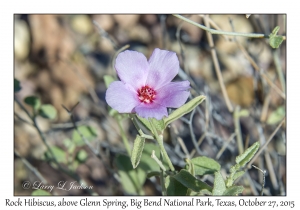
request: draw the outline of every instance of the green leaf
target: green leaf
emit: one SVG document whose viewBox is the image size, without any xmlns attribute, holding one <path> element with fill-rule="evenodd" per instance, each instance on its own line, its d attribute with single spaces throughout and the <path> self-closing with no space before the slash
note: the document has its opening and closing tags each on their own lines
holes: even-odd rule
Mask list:
<svg viewBox="0 0 300 210">
<path fill-rule="evenodd" d="M 34 96 L 29 96 L 25 98 L 24 101 L 25 103 L 33 107 L 34 110 L 38 110 L 41 105 L 41 103 L 39 99 L 40 98 L 38 98 Z"/>
<path fill-rule="evenodd" d="M 215 172 L 220 170 L 221 168 L 220 164 L 214 160 L 210 158 L 203 156 L 202 157 L 198 157 L 191 159 L 191 161 L 193 164 L 194 165 L 195 175 L 201 175 L 210 174 L 214 174 Z"/>
<path fill-rule="evenodd" d="M 223 195 L 226 196 L 235 196 L 242 193 L 244 189 L 244 187 L 242 186 L 233 186 L 228 188 L 224 191 Z"/>
<path fill-rule="evenodd" d="M 210 195 L 211 197 L 212 193 L 213 192 L 211 192 L 206 189 L 201 190 L 200 192 L 196 192 L 192 191 L 190 194 L 190 196 L 197 196 Z"/>
<path fill-rule="evenodd" d="M 139 166 L 136 168 L 140 168 L 143 170 L 147 173 L 154 171 L 160 171 L 160 168 L 156 161 L 151 158 L 152 151 L 154 150 L 155 152 L 156 157 L 160 157 L 160 149 L 158 145 L 151 143 L 145 143 L 144 147 L 140 161 Z M 169 171 L 169 167 L 167 162 L 164 158 L 162 162 L 167 171 L 168 169 Z"/>
<path fill-rule="evenodd" d="M 108 88 L 110 84 L 114 81 L 116 81 L 112 76 L 108 75 L 104 75 L 103 79 L 104 77 L 104 83 L 105 81 L 106 88 Z"/>
<path fill-rule="evenodd" d="M 285 108 L 282 106 L 279 107 L 274 111 L 270 114 L 267 120 L 267 124 L 273 125 L 278 123 L 282 121 L 281 120 L 285 117 L 286 113 L 285 112 Z"/>
<path fill-rule="evenodd" d="M 248 117 L 250 113 L 249 112 L 249 111 L 245 109 L 241 109 L 243 110 L 240 110 L 239 115 L 239 117 Z"/>
<path fill-rule="evenodd" d="M 162 131 L 166 128 L 165 123 L 164 125 L 164 120 L 156 120 L 155 118 L 151 118 L 151 120 L 156 130 L 161 132 Z M 137 116 L 137 118 L 147 129 L 153 133 L 154 133 L 154 132 L 148 119 L 147 119 Z"/>
<path fill-rule="evenodd" d="M 51 192 L 50 194 L 48 191 L 37 189 L 39 190 L 35 190 L 30 194 L 33 196 L 51 196 Z"/>
<path fill-rule="evenodd" d="M 244 175 L 245 171 L 240 171 L 236 172 L 233 176 L 232 180 L 234 181 L 240 177 Z"/>
<path fill-rule="evenodd" d="M 269 36 L 269 43 L 272 48 L 278 48 L 283 41 L 283 37 L 278 35 L 277 34 L 280 28 L 279 26 L 276 26 L 273 30 L 271 34 Z"/>
<path fill-rule="evenodd" d="M 260 145 L 259 142 L 255 142 L 252 146 L 247 149 L 244 153 L 236 157 L 236 163 L 239 164 L 239 168 L 242 167 L 244 167 L 246 163 L 248 163 L 253 157 L 259 148 Z"/>
<path fill-rule="evenodd" d="M 197 175 L 195 173 L 195 168 L 193 163 L 190 159 L 186 158 L 185 161 L 187 164 L 186 163 L 186 168 L 190 174 L 194 175 L 193 176 Z"/>
<path fill-rule="evenodd" d="M 67 138 L 63 140 L 63 145 L 67 148 L 68 148 L 73 144 L 72 140 L 71 140 L 68 138 Z"/>
<path fill-rule="evenodd" d="M 118 167 L 118 173 L 120 177 L 120 181 L 122 185 L 124 190 L 129 194 L 142 194 L 142 185 L 143 187 L 145 180 L 146 182 L 146 172 L 139 167 L 135 169 L 133 169 L 130 158 L 128 156 L 121 154 L 120 154 L 115 158 L 115 162 L 117 169 Z"/>
<path fill-rule="evenodd" d="M 51 146 L 50 149 L 58 162 L 62 163 L 66 163 L 67 162 L 66 155 L 65 151 L 60 148 L 56 146 Z M 52 157 L 50 151 L 47 150 L 45 153 L 45 156 L 49 158 L 51 158 Z"/>
<path fill-rule="evenodd" d="M 76 157 L 78 160 L 78 161 L 82 163 L 85 162 L 88 157 L 88 153 L 84 150 L 83 149 L 79 150 Z"/>
<path fill-rule="evenodd" d="M 186 170 L 185 169 L 181 169 L 179 173 L 173 176 L 174 180 L 175 179 L 183 185 L 188 188 L 196 192 L 200 192 L 201 190 L 206 189 L 209 191 L 213 190 L 212 189 L 212 187 L 207 184 L 206 183 L 201 181 L 197 179 Z"/>
<path fill-rule="evenodd" d="M 164 120 L 165 127 L 166 126 L 172 122 L 178 119 L 184 115 L 190 112 L 194 109 L 205 100 L 205 96 L 199 96 L 191 100 L 190 101 L 179 108 L 177 109 L 173 112 L 166 118 L 162 119 Z"/>
<path fill-rule="evenodd" d="M 213 195 L 223 195 L 224 191 L 225 193 L 226 187 L 225 182 L 220 172 L 218 171 L 219 172 L 215 172 L 215 176 L 214 185 L 212 192 Z"/>
<path fill-rule="evenodd" d="M 153 171 L 148 173 L 147 174 L 147 178 L 150 178 L 154 176 L 160 176 L 160 173 L 162 172 L 157 171 Z"/>
<path fill-rule="evenodd" d="M 17 92 L 21 90 L 20 82 L 16 79 L 14 77 L 14 92 Z"/>
<path fill-rule="evenodd" d="M 94 140 L 97 135 L 96 129 L 90 126 L 87 126 L 83 125 L 78 127 L 79 132 L 89 141 L 90 141 Z M 80 135 L 77 131 L 78 130 L 74 130 L 73 133 L 72 138 L 74 142 L 77 146 L 82 146 L 86 144 Z"/>
<path fill-rule="evenodd" d="M 50 119 L 55 119 L 57 114 L 57 112 L 55 108 L 55 107 L 50 104 L 44 104 L 46 105 L 42 105 L 39 110 L 39 115 L 45 118 Z"/>
<path fill-rule="evenodd" d="M 188 188 L 187 187 L 183 185 L 171 176 L 167 176 L 165 179 L 165 186 L 167 191 L 167 195 L 170 196 L 185 196 L 187 192 Z"/>
<path fill-rule="evenodd" d="M 133 168 L 136 168 L 138 165 L 140 161 L 142 154 L 145 142 L 145 138 L 141 137 L 142 136 L 137 135 L 135 141 L 134 139 L 134 143 L 131 155 L 131 161 Z"/>
</svg>

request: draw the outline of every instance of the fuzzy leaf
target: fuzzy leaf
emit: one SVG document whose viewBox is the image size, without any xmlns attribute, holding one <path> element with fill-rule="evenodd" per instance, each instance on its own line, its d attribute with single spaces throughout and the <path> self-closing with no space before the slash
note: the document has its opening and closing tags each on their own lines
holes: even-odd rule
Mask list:
<svg viewBox="0 0 300 210">
<path fill-rule="evenodd" d="M 147 174 L 147 178 L 150 178 L 154 176 L 160 176 L 160 173 L 162 172 L 157 171 L 153 171 L 148 173 Z"/>
<path fill-rule="evenodd" d="M 221 167 L 219 163 L 212 159 L 204 156 L 200 157 L 198 157 L 191 159 L 192 164 L 193 162 L 195 173 L 195 175 L 199 175 L 212 174 L 221 169 Z"/>
<path fill-rule="evenodd" d="M 171 176 L 167 176 L 165 179 L 165 186 L 167 191 L 167 195 L 170 196 L 185 196 L 187 192 L 188 188 L 182 184 L 172 177 Z"/>
<path fill-rule="evenodd" d="M 108 88 L 110 84 L 114 81 L 116 80 L 111 76 L 109 75 L 105 75 L 103 76 L 106 87 L 107 88 Z"/>
<path fill-rule="evenodd" d="M 51 196 L 51 192 L 50 194 L 48 191 L 37 189 L 39 190 L 35 190 L 30 194 L 33 196 Z"/>
<path fill-rule="evenodd" d="M 14 92 L 17 92 L 21 90 L 20 82 L 16 79 L 14 79 Z"/>
<path fill-rule="evenodd" d="M 137 194 L 142 191 L 142 185 L 143 187 L 145 180 L 146 182 L 146 172 L 139 167 L 135 169 L 133 169 L 130 158 L 128 156 L 121 154 L 120 154 L 115 158 L 115 162 L 117 169 L 118 167 L 118 173 L 120 177 L 120 181 L 125 191 L 129 194 Z"/>
<path fill-rule="evenodd" d="M 186 168 L 188 172 L 194 176 L 196 175 L 195 172 L 195 168 L 193 163 L 190 159 L 186 158 L 185 160 L 186 164 Z"/>
<path fill-rule="evenodd" d="M 178 119 L 184 115 L 190 112 L 194 109 L 205 100 L 205 96 L 199 96 L 191 100 L 190 101 L 179 108 L 177 109 L 173 112 L 166 118 L 162 119 L 164 120 L 165 127 L 166 126 L 172 122 Z"/>
<path fill-rule="evenodd" d="M 283 37 L 278 35 L 277 34 L 280 28 L 279 26 L 276 26 L 273 30 L 271 34 L 269 36 L 269 43 L 272 48 L 278 48 L 283 41 Z"/>
<path fill-rule="evenodd" d="M 42 105 L 39 110 L 39 115 L 43 117 L 44 118 L 51 119 L 55 119 L 57 114 L 57 112 L 55 108 L 55 107 L 50 104 L 44 104 L 46 105 Z"/>
<path fill-rule="evenodd" d="M 218 171 L 219 172 L 215 172 L 215 176 L 214 185 L 212 192 L 213 195 L 223 195 L 224 191 L 225 193 L 226 187 L 226 186 L 223 178 L 220 172 Z"/>
<path fill-rule="evenodd" d="M 233 186 L 228 188 L 224 191 L 223 195 L 226 196 L 237 196 L 237 195 L 242 193 L 244 189 L 244 187 L 242 186 Z"/>
<path fill-rule="evenodd" d="M 151 118 L 151 120 L 156 130 L 161 132 L 162 131 L 164 130 L 166 126 L 165 127 L 164 120 L 156 120 L 155 118 Z M 153 133 L 154 133 L 154 132 L 150 124 L 149 120 L 141 117 L 137 116 L 137 118 L 147 129 Z"/>
<path fill-rule="evenodd" d="M 131 161 L 133 168 L 136 168 L 138 165 L 140 161 L 142 154 L 145 142 L 145 138 L 141 137 L 142 136 L 137 135 L 135 141 L 134 139 L 134 143 L 131 155 Z"/>
<path fill-rule="evenodd" d="M 239 171 L 235 173 L 232 179 L 234 180 L 232 181 L 234 181 L 240 177 L 244 175 L 245 171 Z"/>
<path fill-rule="evenodd" d="M 267 124 L 273 125 L 278 123 L 284 118 L 286 114 L 285 109 L 283 106 L 278 107 L 275 111 L 274 111 L 270 114 L 267 120 Z"/>
<path fill-rule="evenodd" d="M 206 189 L 209 191 L 213 190 L 212 189 L 212 187 L 207 184 L 206 183 L 201 181 L 197 179 L 186 170 L 185 169 L 181 169 L 179 173 L 173 176 L 174 180 L 175 179 L 183 185 L 188 188 L 196 192 L 200 192 L 201 190 Z"/>
<path fill-rule="evenodd" d="M 67 162 L 66 155 L 65 151 L 63 150 L 59 147 L 55 146 L 51 146 L 50 148 L 57 161 L 61 163 L 65 163 Z M 47 150 L 45 153 L 45 156 L 48 158 L 52 158 L 50 151 Z"/>
<path fill-rule="evenodd" d="M 239 169 L 241 167 L 244 167 L 246 164 L 247 163 L 251 160 L 259 148 L 260 145 L 259 142 L 255 142 L 252 146 L 247 149 L 244 153 L 236 157 L 236 163 L 239 165 Z"/>
<path fill-rule="evenodd" d="M 41 105 L 41 103 L 39 99 L 40 98 L 38 98 L 34 96 L 29 96 L 25 98 L 24 101 L 25 103 L 33 107 L 34 110 L 38 110 Z"/>
<path fill-rule="evenodd" d="M 81 134 L 89 141 L 93 140 L 97 135 L 96 129 L 90 126 L 79 126 L 78 129 Z M 72 139 L 77 146 L 83 146 L 85 143 L 81 136 L 80 135 L 75 129 L 73 132 Z"/>
<path fill-rule="evenodd" d="M 76 158 L 77 158 L 79 162 L 84 163 L 88 157 L 88 153 L 84 150 L 82 149 L 78 151 Z"/>
</svg>

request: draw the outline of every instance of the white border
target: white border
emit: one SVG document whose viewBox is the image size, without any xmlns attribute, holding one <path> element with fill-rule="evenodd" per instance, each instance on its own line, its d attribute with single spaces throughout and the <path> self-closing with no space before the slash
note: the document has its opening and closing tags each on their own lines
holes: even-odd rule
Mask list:
<svg viewBox="0 0 300 210">
<path fill-rule="evenodd" d="M 287 74 L 287 170 L 287 197 L 264 197 L 263 200 L 270 201 L 295 201 L 296 209 L 300 207 L 300 202 L 295 198 L 299 197 L 297 189 L 299 186 L 298 178 L 299 172 L 299 166 L 297 162 L 299 151 L 299 125 L 298 112 L 300 105 L 298 101 L 299 96 L 297 84 L 299 84 L 299 51 L 299 20 L 300 16 L 295 1 L 264 1 L 260 0 L 244 1 L 237 0 L 233 1 L 191 1 L 187 0 L 183 1 L 163 1 L 159 0 L 143 1 L 80 1 L 61 1 L 56 0 L 48 1 L 8 1 L 1 4 L 1 31 L 0 40 L 1 44 L 0 87 L 2 99 L 0 111 L 2 119 L 1 122 L 1 157 L 0 188 L 1 194 L 0 203 L 1 209 L 14 209 L 11 207 L 5 207 L 5 198 L 15 200 L 19 197 L 13 197 L 13 108 L 13 17 L 13 13 L 122 13 L 243 13 L 247 14 L 256 13 L 287 13 Z M 61 200 L 63 197 L 43 197 L 39 200 Z M 88 199 L 97 200 L 110 199 L 114 200 L 116 197 L 93 197 Z M 84 197 L 66 197 L 67 200 L 79 200 Z M 120 200 L 133 198 L 131 197 L 117 197 Z M 221 200 L 233 200 L 233 197 L 226 197 Z M 152 200 L 158 199 L 158 197 L 148 197 Z M 99 209 L 105 207 L 93 207 L 93 209 Z M 184 207 L 172 207 L 176 210 Z M 138 200 L 144 199 L 147 197 L 137 198 Z M 236 202 L 242 197 L 236 197 Z M 150 209 L 150 207 L 144 207 L 141 209 Z M 247 209 L 253 209 L 259 207 L 250 207 Z M 32 209 L 32 207 L 21 207 L 23 208 Z M 29 197 L 21 197 L 22 200 Z M 248 197 L 252 200 L 256 197 Z M 83 207 L 71 207 L 78 209 Z M 197 209 L 200 207 L 194 207 L 192 209 Z M 232 206 L 225 209 L 232 209 Z M 157 207 L 161 209 L 166 207 Z M 181 198 L 185 200 L 189 198 Z"/>
</svg>

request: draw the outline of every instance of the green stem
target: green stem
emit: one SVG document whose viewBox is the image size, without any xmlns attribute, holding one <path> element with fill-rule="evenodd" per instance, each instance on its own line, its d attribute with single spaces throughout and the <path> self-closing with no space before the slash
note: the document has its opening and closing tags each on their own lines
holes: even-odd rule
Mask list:
<svg viewBox="0 0 300 210">
<path fill-rule="evenodd" d="M 167 191 L 165 185 L 165 179 L 164 174 L 166 171 L 165 169 L 165 172 L 162 168 L 160 174 L 160 179 L 162 190 L 162 194 L 163 196 L 167 196 Z M 161 162 L 163 161 L 163 157 L 161 152 L 160 154 L 160 158 Z M 154 153 L 155 156 L 154 150 L 152 153 Z"/>
<path fill-rule="evenodd" d="M 166 171 L 166 169 L 163 165 L 161 161 L 156 157 L 155 152 L 153 149 L 151 156 L 151 158 L 153 158 L 157 163 L 163 171 Z"/>
<path fill-rule="evenodd" d="M 273 52 L 273 56 L 276 69 L 279 79 L 282 89 L 282 91 L 285 95 L 286 91 L 285 89 L 286 85 L 283 72 L 282 70 L 279 55 L 280 57 L 280 53 L 279 49 L 277 49 Z"/>
<path fill-rule="evenodd" d="M 136 117 L 132 116 L 131 119 L 134 125 L 141 137 L 143 137 L 147 139 L 152 139 L 152 140 L 154 139 L 153 136 L 145 134 L 142 130 L 138 124 L 137 119 L 136 121 Z"/>
<path fill-rule="evenodd" d="M 243 143 L 241 131 L 239 117 L 240 107 L 236 107 L 235 111 L 234 112 L 234 119 L 235 131 L 237 138 L 237 142 L 240 156 L 244 151 L 244 148 Z"/>
<path fill-rule="evenodd" d="M 148 119 L 152 129 L 154 132 L 154 136 L 156 139 L 159 145 L 159 146 L 164 158 L 165 158 L 168 164 L 171 171 L 175 171 L 175 169 L 165 149 L 163 143 L 163 135 L 161 134 L 158 135 L 157 131 L 154 125 L 153 124 L 152 120 L 150 118 Z"/>
<path fill-rule="evenodd" d="M 121 122 L 118 118 L 117 120 L 118 124 L 121 134 L 122 139 L 125 146 L 127 152 L 130 158 L 131 154 L 131 150 L 130 147 L 129 142 L 126 136 L 123 128 L 121 124 Z"/>
<path fill-rule="evenodd" d="M 252 38 L 269 38 L 269 35 L 253 33 L 248 33 L 230 32 L 223 31 L 212 29 L 197 23 L 191 20 L 180 15 L 173 14 L 173 16 L 174 16 L 189 23 L 198 27 L 213 34 L 229 35 L 232 36 L 242 36 Z"/>
</svg>

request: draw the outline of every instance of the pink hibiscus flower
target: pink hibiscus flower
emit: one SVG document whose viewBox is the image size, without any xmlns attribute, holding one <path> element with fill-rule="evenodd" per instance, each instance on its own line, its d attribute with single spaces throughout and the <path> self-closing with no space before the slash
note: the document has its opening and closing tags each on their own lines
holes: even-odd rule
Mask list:
<svg viewBox="0 0 300 210">
<path fill-rule="evenodd" d="M 190 85 L 189 81 L 171 82 L 174 77 L 178 74 L 179 68 L 179 62 L 176 53 L 155 48 L 149 60 L 140 52 L 126 50 L 118 55 L 115 66 L 118 76 L 121 81 L 116 81 L 111 83 L 106 92 L 106 100 L 109 106 L 121 113 L 135 113 L 144 118 L 155 118 L 158 120 L 162 119 L 164 116 L 168 116 L 167 107 L 174 108 L 178 108 L 185 103 L 190 93 L 189 92 Z"/>
</svg>

